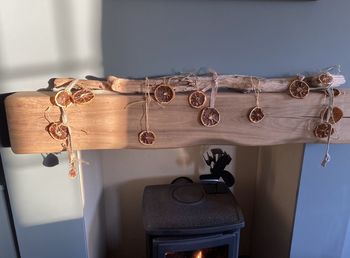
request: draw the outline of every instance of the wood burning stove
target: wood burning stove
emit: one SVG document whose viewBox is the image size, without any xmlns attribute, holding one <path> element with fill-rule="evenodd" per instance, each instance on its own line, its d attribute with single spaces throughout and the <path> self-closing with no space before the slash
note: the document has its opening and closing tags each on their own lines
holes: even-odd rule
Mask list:
<svg viewBox="0 0 350 258">
<path fill-rule="evenodd" d="M 146 233 L 148 258 L 238 258 L 240 231 L 244 226 L 244 219 L 241 211 L 233 195 L 224 183 L 189 183 L 177 185 L 179 184 L 147 186 L 144 191 L 143 200 L 143 214 L 144 226 Z"/>
</svg>

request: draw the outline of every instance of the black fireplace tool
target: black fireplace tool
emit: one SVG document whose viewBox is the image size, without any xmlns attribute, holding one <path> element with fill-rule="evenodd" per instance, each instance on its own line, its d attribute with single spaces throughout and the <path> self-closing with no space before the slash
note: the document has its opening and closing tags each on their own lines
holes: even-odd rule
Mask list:
<svg viewBox="0 0 350 258">
<path fill-rule="evenodd" d="M 224 151 L 222 149 L 216 148 L 218 149 L 212 149 L 210 150 L 211 154 L 211 156 L 209 152 L 206 153 L 207 157 L 206 158 L 203 154 L 203 157 L 206 163 L 210 168 L 210 170 L 211 174 L 207 174 L 203 175 L 200 176 L 200 180 L 205 181 L 219 181 L 220 178 L 222 178 L 228 188 L 234 185 L 235 181 L 235 179 L 233 175 L 225 169 L 227 165 L 229 165 L 232 159 L 229 154 L 228 154 Z"/>
</svg>

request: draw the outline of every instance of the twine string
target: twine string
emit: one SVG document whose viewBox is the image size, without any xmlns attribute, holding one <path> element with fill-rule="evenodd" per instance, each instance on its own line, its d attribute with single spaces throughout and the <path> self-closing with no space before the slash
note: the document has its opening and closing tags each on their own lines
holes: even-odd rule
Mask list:
<svg viewBox="0 0 350 258">
<path fill-rule="evenodd" d="M 327 142 L 326 147 L 325 154 L 321 163 L 322 167 L 326 167 L 328 163 L 329 163 L 331 159 L 330 150 L 330 145 L 331 135 L 333 128 L 332 122 L 331 124 L 330 121 L 331 118 L 334 122 L 333 106 L 334 108 L 334 94 L 333 90 L 331 86 L 327 86 L 326 90 L 328 94 L 328 103 L 326 111 L 326 121 L 330 126 L 327 138 Z"/>
<path fill-rule="evenodd" d="M 50 124 L 52 123 L 52 119 L 51 118 L 50 113 L 52 106 L 50 106 L 46 108 L 44 112 L 44 117 L 46 121 Z"/>
<path fill-rule="evenodd" d="M 260 82 L 259 78 L 255 77 L 254 78 L 255 79 L 257 80 L 257 84 L 255 83 L 254 83 L 253 76 L 250 76 L 251 84 L 253 90 L 255 95 L 256 103 L 256 107 L 260 107 Z"/>
<path fill-rule="evenodd" d="M 77 162 L 82 162 L 87 163 L 77 158 L 76 151 L 73 150 L 72 136 L 72 132 L 71 128 L 69 124 L 69 121 L 67 113 L 67 108 L 65 107 L 60 107 L 61 117 L 61 121 L 68 129 L 68 133 L 65 146 L 68 153 L 69 164 L 70 168 L 76 170 L 77 168 Z M 78 79 L 75 79 L 69 84 L 65 90 L 69 93 L 71 93 L 71 91 L 78 81 Z"/>
<path fill-rule="evenodd" d="M 323 72 L 331 72 L 329 73 L 333 72 L 337 72 L 335 73 L 339 75 L 341 72 L 341 65 L 337 64 L 338 65 L 334 65 L 327 68 L 323 69 Z"/>
<path fill-rule="evenodd" d="M 211 71 L 212 75 L 212 82 L 211 86 L 212 88 L 210 98 L 210 108 L 215 108 L 215 103 L 217 94 L 218 86 L 218 73 L 217 75 L 216 71 Z"/>
<path fill-rule="evenodd" d="M 191 73 L 187 74 L 187 75 L 183 77 L 182 81 L 186 81 L 189 85 L 196 89 L 196 91 L 199 91 L 198 82 L 197 84 L 198 80 L 198 77 L 196 73 Z"/>
<path fill-rule="evenodd" d="M 80 79 L 74 79 L 65 89 L 65 91 L 69 92 L 70 94 L 71 92 L 71 91 L 77 83 L 79 80 Z"/>
<path fill-rule="evenodd" d="M 146 85 L 145 96 L 145 124 L 147 133 L 149 130 L 150 132 L 149 123 L 149 105 L 151 101 L 150 88 L 149 80 L 147 76 L 145 80 Z"/>
</svg>

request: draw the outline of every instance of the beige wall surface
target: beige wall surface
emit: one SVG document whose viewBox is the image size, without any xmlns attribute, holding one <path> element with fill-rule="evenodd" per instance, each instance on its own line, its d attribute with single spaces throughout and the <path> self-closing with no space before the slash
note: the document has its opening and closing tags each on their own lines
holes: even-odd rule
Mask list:
<svg viewBox="0 0 350 258">
<path fill-rule="evenodd" d="M 209 169 L 203 160 L 202 155 L 207 151 L 213 148 L 219 147 L 226 151 L 233 159 L 227 170 L 233 172 L 237 180 L 237 184 L 234 188 L 235 193 L 242 208 L 247 222 L 247 226 L 242 233 L 242 253 L 249 253 L 251 232 L 253 220 L 253 210 L 255 194 L 255 183 L 258 147 L 208 146 L 198 146 L 196 147 L 162 150 L 115 150 L 101 151 L 103 178 L 107 237 L 108 249 L 111 257 L 121 257 L 125 258 L 140 257 L 145 257 L 145 243 L 142 219 L 142 196 L 143 190 L 146 185 L 162 184 L 168 184 L 174 179 L 180 176 L 185 176 L 197 181 L 200 174 L 209 173 Z"/>
<path fill-rule="evenodd" d="M 256 194 L 254 216 L 254 224 L 252 244 L 252 256 L 255 258 L 269 258 L 273 257 L 284 258 L 289 258 L 296 203 L 300 176 L 304 150 L 304 144 L 292 144 L 285 145 L 261 147 L 259 158 L 259 167 L 257 175 Z"/>
</svg>

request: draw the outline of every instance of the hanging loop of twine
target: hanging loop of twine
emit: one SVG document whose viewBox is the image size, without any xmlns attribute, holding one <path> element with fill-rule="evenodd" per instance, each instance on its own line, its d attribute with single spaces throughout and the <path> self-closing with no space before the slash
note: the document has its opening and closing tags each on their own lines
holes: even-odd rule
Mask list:
<svg viewBox="0 0 350 258">
<path fill-rule="evenodd" d="M 257 83 L 254 83 L 253 77 L 254 76 L 250 76 L 250 79 L 253 92 L 254 91 L 256 103 L 256 107 L 260 107 L 260 101 L 259 103 L 260 97 L 260 82 L 259 78 L 255 77 L 254 78 L 255 79 L 257 80 Z"/>
<path fill-rule="evenodd" d="M 79 80 L 80 79 L 74 79 L 74 80 L 70 82 L 70 83 L 65 89 L 66 92 L 71 93 L 71 91 L 77 83 Z"/>
<path fill-rule="evenodd" d="M 215 107 L 215 103 L 217 94 L 218 86 L 218 75 L 216 71 L 212 70 L 210 70 L 210 71 L 212 75 L 211 93 L 210 98 L 210 107 L 213 108 Z"/>
<path fill-rule="evenodd" d="M 334 93 L 332 88 L 330 84 L 329 86 L 327 86 L 326 90 L 328 94 L 328 103 L 326 111 L 326 121 L 330 126 L 327 138 L 327 141 L 325 153 L 324 157 L 321 163 L 322 166 L 325 167 L 327 166 L 331 159 L 330 150 L 330 144 L 331 136 L 333 128 L 333 124 L 329 122 L 332 118 L 334 122 L 333 106 L 334 108 Z"/>
<path fill-rule="evenodd" d="M 339 75 L 341 72 L 341 65 L 337 64 L 338 65 L 334 65 L 330 67 L 324 69 L 320 72 L 330 72 L 330 73 L 334 72 Z"/>
<path fill-rule="evenodd" d="M 150 131 L 149 122 L 149 106 L 152 99 L 151 100 L 150 90 L 150 86 L 148 77 L 146 77 L 145 80 L 146 89 L 145 92 L 145 119 L 146 131 L 148 132 Z"/>
</svg>

